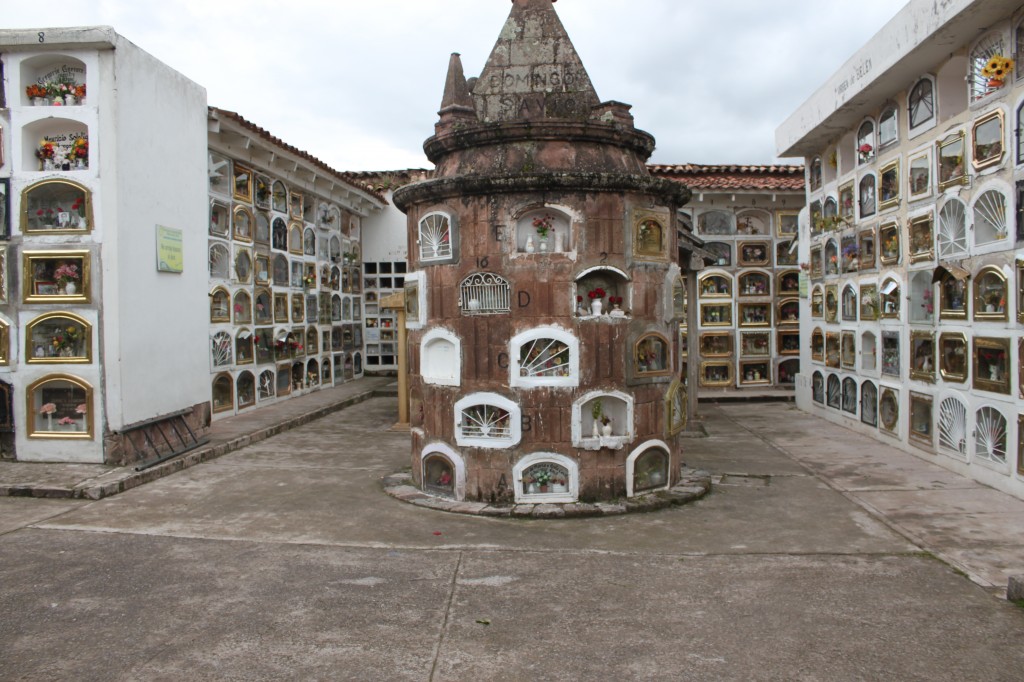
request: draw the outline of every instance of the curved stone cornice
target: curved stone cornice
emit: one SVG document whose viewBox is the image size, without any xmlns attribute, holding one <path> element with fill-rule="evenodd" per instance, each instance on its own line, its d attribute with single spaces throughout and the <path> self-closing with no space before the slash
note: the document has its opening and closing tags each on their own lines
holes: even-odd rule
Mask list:
<svg viewBox="0 0 1024 682">
<path fill-rule="evenodd" d="M 395 205 L 404 212 L 413 204 L 432 203 L 461 196 L 555 191 L 570 192 L 634 192 L 653 195 L 670 207 L 679 208 L 689 201 L 691 193 L 687 187 L 675 181 L 641 175 L 622 173 L 602 173 L 567 172 L 560 173 L 472 176 L 433 179 L 403 186 L 394 192 L 393 199 Z"/>
<path fill-rule="evenodd" d="M 535 122 L 527 121 L 506 122 L 468 126 L 428 138 L 424 144 L 424 150 L 429 160 L 436 164 L 445 156 L 464 149 L 501 145 L 516 142 L 557 141 L 598 143 L 624 148 L 636 153 L 642 163 L 649 159 L 655 148 L 655 140 L 653 136 L 641 130 L 601 123 L 544 120 Z"/>
</svg>

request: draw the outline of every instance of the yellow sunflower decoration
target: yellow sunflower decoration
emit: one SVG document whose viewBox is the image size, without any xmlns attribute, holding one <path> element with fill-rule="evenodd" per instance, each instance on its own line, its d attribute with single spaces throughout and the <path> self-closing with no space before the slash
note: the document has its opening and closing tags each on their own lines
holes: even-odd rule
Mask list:
<svg viewBox="0 0 1024 682">
<path fill-rule="evenodd" d="M 1013 69 L 1015 62 L 1011 59 L 998 54 L 992 56 L 985 66 L 981 71 L 981 75 L 989 80 L 988 86 L 997 87 L 1002 85 L 1005 79 L 1009 76 Z"/>
</svg>

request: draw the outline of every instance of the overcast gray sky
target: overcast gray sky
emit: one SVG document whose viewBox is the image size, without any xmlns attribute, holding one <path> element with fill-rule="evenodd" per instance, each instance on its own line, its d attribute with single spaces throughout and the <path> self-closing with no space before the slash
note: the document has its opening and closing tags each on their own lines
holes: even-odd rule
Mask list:
<svg viewBox="0 0 1024 682">
<path fill-rule="evenodd" d="M 0 22 L 5 29 L 105 24 L 207 89 L 209 104 L 234 111 L 340 170 L 378 170 L 428 166 L 421 143 L 432 134 L 450 52 L 461 52 L 467 76 L 479 75 L 511 7 L 510 0 L 163 0 L 154 3 L 131 0 L 1 0 Z M 898 0 L 562 0 L 555 5 L 602 99 L 631 103 L 637 126 L 656 136 L 655 163 L 770 163 L 775 160 L 774 129 L 903 6 Z"/>
</svg>

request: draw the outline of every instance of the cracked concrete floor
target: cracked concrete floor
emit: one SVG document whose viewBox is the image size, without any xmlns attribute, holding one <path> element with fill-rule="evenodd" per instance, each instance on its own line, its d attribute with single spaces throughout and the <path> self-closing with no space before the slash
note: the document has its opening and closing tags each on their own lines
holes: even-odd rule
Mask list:
<svg viewBox="0 0 1024 682">
<path fill-rule="evenodd" d="M 686 461 L 725 476 L 709 497 L 685 507 L 605 519 L 526 520 L 468 517 L 415 508 L 382 495 L 378 478 L 408 464 L 408 435 L 387 431 L 394 418 L 392 400 L 376 399 L 197 467 L 99 502 L 0 498 L 0 679 L 157 680 L 661 680 L 835 680 L 840 679 L 1017 680 L 1024 665 L 1024 611 L 998 599 L 930 556 L 803 462 L 787 443 L 785 453 L 765 441 L 778 420 L 755 407 L 704 409 L 710 437 L 685 442 Z M 843 429 L 795 415 L 796 429 Z"/>
</svg>

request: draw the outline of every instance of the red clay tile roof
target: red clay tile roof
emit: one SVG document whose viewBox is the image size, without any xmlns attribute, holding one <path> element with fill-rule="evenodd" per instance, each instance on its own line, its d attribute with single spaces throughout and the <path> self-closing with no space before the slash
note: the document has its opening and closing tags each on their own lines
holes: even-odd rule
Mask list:
<svg viewBox="0 0 1024 682">
<path fill-rule="evenodd" d="M 353 182 L 360 186 L 365 186 L 369 191 L 381 192 L 393 190 L 410 183 L 425 180 L 432 177 L 434 171 L 423 169 L 400 169 L 402 170 L 378 171 L 351 171 L 344 173 Z"/>
<path fill-rule="evenodd" d="M 704 165 L 696 164 L 662 165 L 652 164 L 647 166 L 652 175 L 683 182 L 692 190 L 751 191 L 796 191 L 803 192 L 805 188 L 803 165 L 750 165 Z"/>
<path fill-rule="evenodd" d="M 209 111 L 219 116 L 233 120 L 243 127 L 253 132 L 263 139 L 275 145 L 304 159 L 332 176 L 337 180 L 372 196 L 384 205 L 388 203 L 384 197 L 379 191 L 367 187 L 365 183 L 358 183 L 348 174 L 333 169 L 324 162 L 308 153 L 288 144 L 265 129 L 247 120 L 238 113 L 214 107 L 209 107 Z"/>
</svg>

